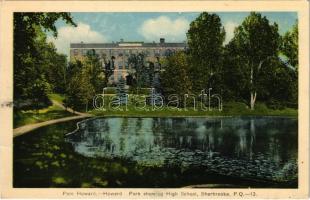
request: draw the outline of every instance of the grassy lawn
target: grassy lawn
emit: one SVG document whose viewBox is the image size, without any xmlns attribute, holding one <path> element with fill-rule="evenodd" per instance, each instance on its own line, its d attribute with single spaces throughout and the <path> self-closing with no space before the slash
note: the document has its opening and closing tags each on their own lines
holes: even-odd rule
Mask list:
<svg viewBox="0 0 310 200">
<path fill-rule="evenodd" d="M 73 114 L 64 110 L 60 107 L 56 105 L 52 105 L 48 107 L 43 109 L 35 110 L 30 110 L 24 111 L 22 110 L 18 111 L 14 111 L 14 116 L 13 127 L 15 128 L 26 125 L 36 123 L 42 122 L 54 119 L 66 117 L 71 116 L 73 116 Z M 50 97 L 50 98 L 59 102 L 63 102 L 63 97 L 57 94 L 52 94 L 48 96 Z"/>
<path fill-rule="evenodd" d="M 143 110 L 135 108 L 134 106 L 129 104 L 127 107 L 123 106 L 118 109 L 97 110 L 95 109 L 89 111 L 88 113 L 98 116 L 107 116 L 130 117 L 174 117 L 191 116 L 195 117 L 210 116 L 287 116 L 298 117 L 298 110 L 291 108 L 286 108 L 279 110 L 270 109 L 266 105 L 261 103 L 257 103 L 253 111 L 248 108 L 244 103 L 232 102 L 227 102 L 229 103 L 224 103 L 222 112 L 215 108 L 211 111 L 207 111 L 201 110 L 198 104 L 195 111 L 193 108 L 183 109 L 179 109 L 168 107 L 166 106 L 160 109 L 155 109 L 150 106 L 146 106 Z M 64 110 L 60 107 L 56 105 L 53 105 L 46 108 L 38 110 L 14 111 L 14 120 L 13 127 L 16 128 L 24 125 L 42 122 L 50 120 L 74 115 Z M 64 99 L 63 95 L 55 94 L 50 94 L 49 97 L 52 100 L 62 103 Z"/>
<path fill-rule="evenodd" d="M 65 98 L 63 95 L 54 93 L 53 94 L 49 94 L 48 97 L 52 100 L 54 100 L 60 103 L 64 103 L 63 102 Z"/>
<path fill-rule="evenodd" d="M 153 110 L 151 106 L 147 106 L 142 110 L 129 105 L 126 110 L 125 106 L 120 107 L 118 110 L 114 109 L 100 110 L 92 110 L 88 112 L 98 116 L 111 116 L 128 117 L 126 116 L 133 117 L 159 117 L 192 116 L 198 116 L 196 117 L 203 116 L 288 116 L 297 117 L 298 113 L 298 109 L 288 108 L 277 110 L 270 109 L 263 104 L 257 103 L 255 110 L 251 110 L 243 103 L 232 102 L 224 104 L 222 112 L 215 108 L 211 111 L 204 111 L 198 108 L 195 111 L 193 108 L 183 109 L 178 110 L 174 108 L 164 107 L 161 109 Z"/>
</svg>

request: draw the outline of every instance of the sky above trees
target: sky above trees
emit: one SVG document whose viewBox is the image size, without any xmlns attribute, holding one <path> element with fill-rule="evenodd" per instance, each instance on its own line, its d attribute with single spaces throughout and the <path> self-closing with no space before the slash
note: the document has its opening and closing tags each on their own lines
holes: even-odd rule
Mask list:
<svg viewBox="0 0 310 200">
<path fill-rule="evenodd" d="M 54 42 L 59 53 L 69 54 L 69 44 L 73 42 L 94 42 L 98 43 L 103 42 L 107 42 L 120 41 L 120 39 L 124 39 L 126 41 L 133 41 L 158 42 L 160 37 L 164 37 L 169 42 L 181 42 L 186 40 L 186 33 L 189 27 L 190 22 L 194 20 L 199 14 L 199 12 L 183 12 L 165 13 L 161 12 L 155 13 L 134 13 L 72 13 L 73 19 L 77 24 L 77 27 L 70 26 L 60 21 L 56 24 L 59 33 L 57 39 L 54 39 L 51 34 L 48 39 Z M 225 28 L 226 34 L 225 43 L 228 43 L 233 36 L 233 31 L 249 14 L 249 12 L 217 12 L 221 19 L 222 23 Z M 297 19 L 297 12 L 261 12 L 272 22 L 276 22 L 279 26 L 279 32 L 282 34 L 291 29 Z"/>
</svg>

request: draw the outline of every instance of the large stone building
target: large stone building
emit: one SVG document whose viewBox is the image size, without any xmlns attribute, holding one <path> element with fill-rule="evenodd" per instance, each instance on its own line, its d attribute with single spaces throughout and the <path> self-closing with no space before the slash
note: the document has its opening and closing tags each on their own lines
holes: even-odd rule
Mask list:
<svg viewBox="0 0 310 200">
<path fill-rule="evenodd" d="M 179 43 L 175 43 L 165 42 L 165 38 L 161 38 L 159 43 L 154 42 L 150 43 L 138 42 L 126 42 L 122 40 L 120 42 L 106 43 L 71 43 L 70 48 L 70 60 L 72 61 L 76 59 L 82 59 L 90 50 L 96 53 L 99 56 L 104 70 L 106 65 L 107 61 L 113 59 L 114 65 L 114 70 L 113 74 L 109 78 L 109 83 L 113 84 L 118 82 L 122 76 L 124 78 L 129 74 L 131 70 L 134 70 L 132 64 L 128 63 L 128 58 L 133 54 L 137 55 L 142 52 L 145 56 L 145 62 L 152 62 L 156 64 L 160 58 L 171 54 L 177 51 L 185 50 L 186 46 L 186 42 Z"/>
</svg>

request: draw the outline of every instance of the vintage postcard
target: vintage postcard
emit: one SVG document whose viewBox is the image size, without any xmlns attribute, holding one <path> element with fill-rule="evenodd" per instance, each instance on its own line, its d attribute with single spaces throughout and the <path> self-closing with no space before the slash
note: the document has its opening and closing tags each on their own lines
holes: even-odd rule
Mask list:
<svg viewBox="0 0 310 200">
<path fill-rule="evenodd" d="M 34 1 L 2 1 L 1 6 L 0 110 L 1 124 L 1 198 L 39 198 L 156 199 L 224 199 L 307 198 L 309 192 L 309 3 L 305 1 L 103 1 L 56 1 L 52 2 Z"/>
</svg>

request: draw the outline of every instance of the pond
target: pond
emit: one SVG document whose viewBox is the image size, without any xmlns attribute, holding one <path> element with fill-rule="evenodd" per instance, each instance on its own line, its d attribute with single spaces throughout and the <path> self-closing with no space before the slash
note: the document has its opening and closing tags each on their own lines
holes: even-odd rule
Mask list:
<svg viewBox="0 0 310 200">
<path fill-rule="evenodd" d="M 285 187 L 296 188 L 298 180 L 297 153 L 297 142 L 298 122 L 297 118 L 279 117 L 226 117 L 204 118 L 118 118 L 92 118 L 79 122 L 76 129 L 76 121 L 68 122 L 45 127 L 14 139 L 14 187 L 183 187 L 188 186 L 221 187 Z"/>
</svg>

